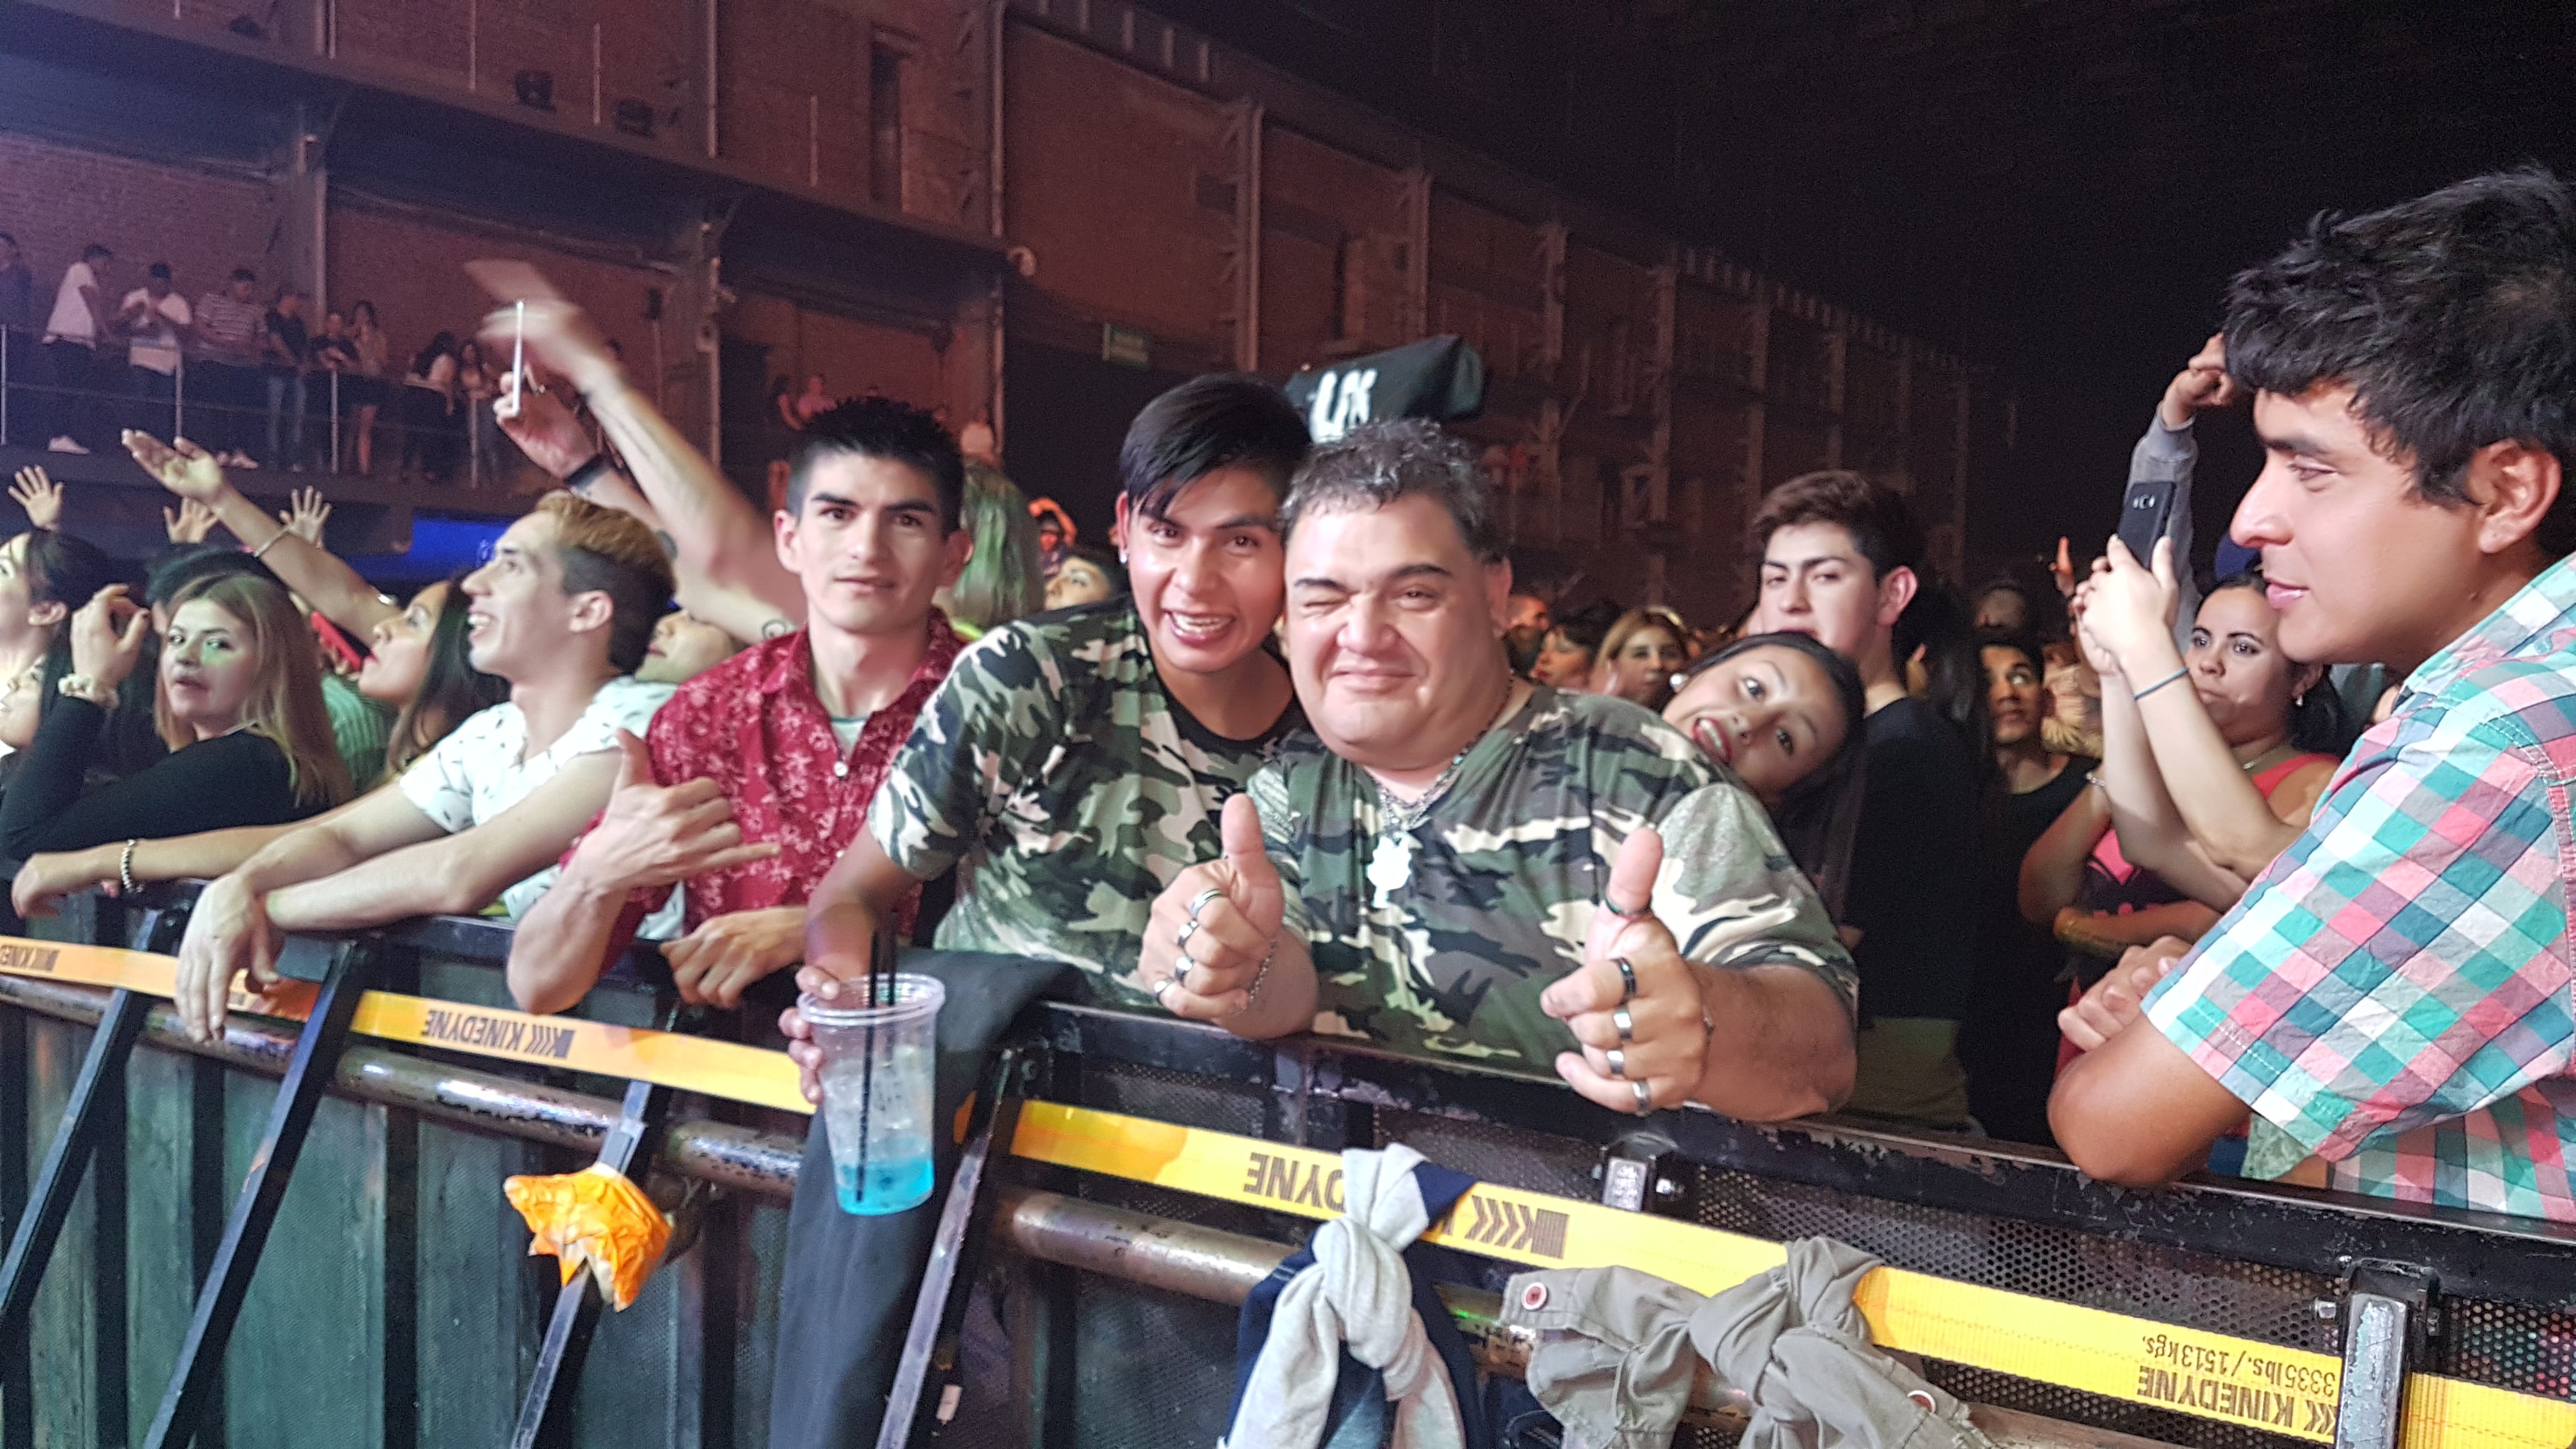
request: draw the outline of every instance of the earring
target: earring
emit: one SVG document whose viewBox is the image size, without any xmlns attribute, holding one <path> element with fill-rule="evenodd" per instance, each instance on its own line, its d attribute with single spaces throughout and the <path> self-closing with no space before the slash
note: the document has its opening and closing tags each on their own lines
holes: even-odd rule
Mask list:
<svg viewBox="0 0 2576 1449">
<path fill-rule="evenodd" d="M 2293 702 L 2295 707 L 2303 707 L 2306 695 L 2306 691 L 2302 690 L 2295 693 Z"/>
<path fill-rule="evenodd" d="M 1128 551 L 1122 547 L 1118 554 L 1118 561 L 1123 566 L 1127 565 L 1129 561 Z"/>
</svg>

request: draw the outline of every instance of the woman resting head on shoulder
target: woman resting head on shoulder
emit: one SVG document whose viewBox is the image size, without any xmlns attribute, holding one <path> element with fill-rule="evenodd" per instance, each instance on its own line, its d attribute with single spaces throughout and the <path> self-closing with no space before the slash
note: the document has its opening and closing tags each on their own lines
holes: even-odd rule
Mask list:
<svg viewBox="0 0 2576 1449">
<path fill-rule="evenodd" d="M 1774 633 L 1745 636 L 1706 655 L 1679 676 L 1663 717 L 1763 803 L 1798 865 L 1818 886 L 1829 912 L 1839 915 L 1862 795 L 1866 699 L 1859 673 L 1847 660 L 1807 634 Z"/>
</svg>

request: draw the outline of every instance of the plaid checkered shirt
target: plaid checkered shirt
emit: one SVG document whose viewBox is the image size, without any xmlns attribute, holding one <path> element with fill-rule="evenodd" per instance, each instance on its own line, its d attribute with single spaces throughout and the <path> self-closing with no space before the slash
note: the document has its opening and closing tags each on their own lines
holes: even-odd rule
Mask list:
<svg viewBox="0 0 2576 1449">
<path fill-rule="evenodd" d="M 2334 1187 L 2416 1202 L 2575 1222 L 2576 1006 L 2568 929 L 2576 840 L 2568 790 L 2576 772 L 2576 559 L 2558 563 L 2410 677 L 2393 716 L 2360 739 L 2316 807 L 2310 826 L 2147 999 L 2147 1018 L 2255 1113 L 2247 1175 L 2277 1178 L 2310 1152 L 2327 1162 Z"/>
</svg>

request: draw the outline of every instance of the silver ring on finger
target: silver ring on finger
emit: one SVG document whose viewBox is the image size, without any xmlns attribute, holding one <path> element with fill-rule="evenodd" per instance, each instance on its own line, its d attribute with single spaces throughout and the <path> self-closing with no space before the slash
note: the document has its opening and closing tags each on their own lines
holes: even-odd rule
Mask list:
<svg viewBox="0 0 2576 1449">
<path fill-rule="evenodd" d="M 1634 1097 L 1634 1109 L 1637 1115 L 1644 1116 L 1652 1112 L 1651 1092 L 1644 1082 L 1630 1082 Z"/>
<path fill-rule="evenodd" d="M 1607 1050 L 1606 1058 L 1609 1074 L 1615 1078 L 1625 1079 L 1625 1054 L 1622 1049 L 1613 1047 Z"/>
<path fill-rule="evenodd" d="M 1194 925 L 1205 905 L 1225 894 L 1221 888 L 1212 886 L 1203 889 L 1192 897 L 1187 908 L 1187 916 Z"/>
<path fill-rule="evenodd" d="M 1176 932 L 1175 947 L 1185 954 L 1191 938 L 1200 930 L 1200 924 L 1194 914 L 1191 918 L 1185 920 Z"/>
<path fill-rule="evenodd" d="M 1173 988 L 1183 986 L 1186 968 L 1166 978 L 1152 989 L 1152 994 L 1157 1003 L 1168 1011 L 1173 1010 L 1167 999 L 1167 995 Z"/>
<path fill-rule="evenodd" d="M 1621 999 L 1621 1004 L 1634 999 L 1638 992 L 1638 984 L 1636 974 L 1631 963 L 1625 957 L 1613 957 L 1612 963 L 1621 976 L 1623 993 Z"/>
<path fill-rule="evenodd" d="M 1633 1042 L 1634 1026 L 1632 1015 L 1624 1004 L 1612 1010 L 1611 1018 L 1622 1046 Z"/>
</svg>

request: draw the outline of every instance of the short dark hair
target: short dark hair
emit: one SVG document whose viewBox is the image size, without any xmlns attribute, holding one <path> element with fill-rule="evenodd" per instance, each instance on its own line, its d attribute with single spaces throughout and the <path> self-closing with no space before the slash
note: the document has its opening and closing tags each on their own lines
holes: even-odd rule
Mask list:
<svg viewBox="0 0 2576 1449">
<path fill-rule="evenodd" d="M 170 264 L 165 261 L 156 261 L 147 267 L 147 275 L 153 279 L 170 280 L 173 274 Z"/>
<path fill-rule="evenodd" d="M 1904 496 L 1858 473 L 1846 470 L 1824 470 L 1795 476 L 1764 497 L 1752 520 L 1751 537 L 1757 560 L 1774 534 L 1787 527 L 1823 523 L 1844 527 L 1879 579 L 1900 568 L 1921 570 L 1926 550 L 1925 536 Z"/>
<path fill-rule="evenodd" d="M 145 602 L 155 606 L 173 602 L 180 594 L 200 582 L 235 574 L 250 574 L 283 588 L 283 584 L 268 566 L 237 548 L 207 543 L 175 547 L 154 558 L 147 571 Z"/>
<path fill-rule="evenodd" d="M 0 244 L 16 247 L 18 242 L 13 233 L 0 232 Z"/>
<path fill-rule="evenodd" d="M 801 516 L 814 466 L 835 455 L 855 455 L 908 465 L 927 475 L 934 485 L 943 533 L 957 529 L 963 508 L 966 466 L 954 437 L 929 412 L 886 397 L 865 397 L 845 401 L 819 414 L 807 424 L 804 443 L 791 468 L 785 504 L 790 516 Z"/>
<path fill-rule="evenodd" d="M 1263 476 L 1284 502 L 1292 478 L 1312 447 L 1305 421 L 1276 385 L 1246 374 L 1207 374 L 1192 379 L 1155 398 L 1138 413 L 1127 432 L 1119 457 L 1122 489 L 1132 511 L 1161 518 L 1181 489 L 1220 469 L 1243 466 Z"/>
<path fill-rule="evenodd" d="M 2027 631 L 1996 628 L 1985 628 L 1976 630 L 1975 641 L 1981 654 L 1983 650 L 1996 648 L 2005 649 L 2021 654 L 2036 672 L 2044 676 L 2047 666 L 2043 646 L 2037 636 Z"/>
<path fill-rule="evenodd" d="M 2576 475 L 2576 190 L 2544 168 L 2530 166 L 2469 179 L 2383 210 L 2356 216 L 2322 213 L 2279 256 L 2234 278 L 2227 292 L 2225 339 L 2228 372 L 2257 390 L 2295 398 L 2324 383 L 2350 386 L 2357 414 L 2389 456 L 2413 459 L 2418 495 L 2445 505 L 2465 499 L 2465 467 L 2479 448 L 2508 439 L 2546 450 Z M 2576 476 L 2533 534 L 2536 546 L 2553 559 L 2576 549 Z"/>
<path fill-rule="evenodd" d="M 82 260 L 86 262 L 113 258 L 111 249 L 100 243 L 92 242 L 83 247 Z"/>
<path fill-rule="evenodd" d="M 229 280 L 255 282 L 257 278 L 255 271 L 248 267 L 242 266 L 234 269 L 230 274 Z"/>
<path fill-rule="evenodd" d="M 29 529 L 25 555 L 32 598 L 61 603 L 72 613 L 87 605 L 99 590 L 120 581 L 120 570 L 115 560 L 86 539 L 54 529 Z"/>
<path fill-rule="evenodd" d="M 1415 494 L 1433 497 L 1449 513 L 1469 550 L 1483 563 L 1504 561 L 1506 542 L 1494 514 L 1489 486 L 1466 445 L 1427 419 L 1398 418 L 1356 426 L 1339 439 L 1316 448 L 1299 471 L 1281 513 L 1280 530 L 1286 538 L 1310 512 L 1381 508 Z"/>
</svg>

